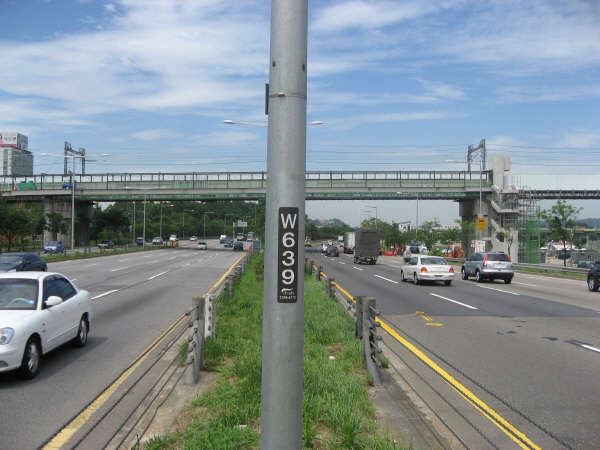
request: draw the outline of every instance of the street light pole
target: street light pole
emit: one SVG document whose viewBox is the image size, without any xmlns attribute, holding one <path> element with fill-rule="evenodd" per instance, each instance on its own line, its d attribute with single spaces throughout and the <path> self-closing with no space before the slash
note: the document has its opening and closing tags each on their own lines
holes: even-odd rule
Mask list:
<svg viewBox="0 0 600 450">
<path fill-rule="evenodd" d="M 191 212 L 195 211 L 194 210 L 184 209 L 182 213 L 183 214 L 182 219 L 183 219 L 182 226 L 182 234 L 181 238 L 183 239 L 185 236 L 185 222 L 184 218 L 185 214 L 186 211 Z"/>
<path fill-rule="evenodd" d="M 211 214 L 215 212 L 205 212 L 204 215 L 203 220 L 204 218 L 204 240 L 206 237 L 206 216 L 207 214 Z"/>
<path fill-rule="evenodd" d="M 159 231 L 159 235 L 162 239 L 162 224 L 163 210 L 162 212 L 163 207 L 172 207 L 175 205 L 164 205 L 161 201 L 160 216 L 160 222 Z"/>
<path fill-rule="evenodd" d="M 73 162 L 73 168 L 70 174 L 71 201 L 71 253 L 74 254 L 74 235 L 75 213 L 75 158 L 85 158 L 101 156 L 108 156 L 108 154 L 92 155 L 58 155 L 43 153 L 39 155 L 46 156 L 54 156 L 64 158 L 71 158 Z"/>
<path fill-rule="evenodd" d="M 365 205 L 364 207 L 373 208 L 375 209 L 376 219 L 375 226 L 376 224 L 375 228 L 378 229 L 378 215 L 377 206 L 369 206 Z"/>
<path fill-rule="evenodd" d="M 224 232 L 225 236 L 227 236 L 226 221 L 226 217 L 229 216 L 233 216 L 233 214 L 225 214 L 224 219 Z"/>
</svg>

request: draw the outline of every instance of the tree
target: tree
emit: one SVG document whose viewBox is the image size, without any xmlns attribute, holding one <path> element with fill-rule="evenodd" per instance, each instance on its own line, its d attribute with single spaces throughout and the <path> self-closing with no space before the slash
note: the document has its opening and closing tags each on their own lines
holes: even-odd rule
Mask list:
<svg viewBox="0 0 600 450">
<path fill-rule="evenodd" d="M 558 200 L 556 205 L 552 206 L 551 210 L 543 210 L 540 214 L 543 219 L 547 222 L 553 238 L 563 244 L 563 254 L 566 254 L 566 243 L 572 238 L 572 229 L 576 224 L 576 216 L 581 210 L 581 208 L 576 208 L 562 200 Z M 563 261 L 564 266 L 566 266 L 566 257 Z"/>
<path fill-rule="evenodd" d="M 68 224 L 66 223 L 61 214 L 53 212 L 46 214 L 46 230 L 52 234 L 54 240 L 56 240 L 58 234 L 67 234 L 69 230 Z"/>
<path fill-rule="evenodd" d="M 460 231 L 461 239 L 461 245 L 463 246 L 463 250 L 465 259 L 467 259 L 470 255 L 471 241 L 476 237 L 475 229 L 476 225 L 475 222 L 469 221 L 463 221 L 459 219 L 456 219 L 455 222 L 458 226 Z"/>
<path fill-rule="evenodd" d="M 440 236 L 439 227 L 440 229 L 440 223 L 437 218 L 432 221 L 427 221 L 422 224 L 419 228 L 418 235 L 419 239 L 423 241 L 430 251 L 438 241 Z"/>
<path fill-rule="evenodd" d="M 457 226 L 452 228 L 444 229 L 440 234 L 439 240 L 442 244 L 446 246 L 447 250 L 450 250 L 450 246 L 455 243 L 460 241 L 460 230 Z"/>
<path fill-rule="evenodd" d="M 13 244 L 21 240 L 30 233 L 30 216 L 24 208 L 18 205 L 10 204 L 3 201 L 0 204 L 0 236 L 6 247 L 6 251 L 10 251 Z"/>
<path fill-rule="evenodd" d="M 508 252 L 509 258 L 511 255 L 511 248 L 515 241 L 517 237 L 517 229 L 509 225 L 504 228 L 504 231 L 500 231 L 496 233 L 496 237 L 502 242 L 506 242 L 508 247 Z"/>
</svg>

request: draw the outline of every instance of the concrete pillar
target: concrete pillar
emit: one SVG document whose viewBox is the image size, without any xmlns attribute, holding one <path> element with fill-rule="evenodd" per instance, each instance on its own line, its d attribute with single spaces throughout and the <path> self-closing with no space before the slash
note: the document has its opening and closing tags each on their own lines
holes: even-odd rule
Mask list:
<svg viewBox="0 0 600 450">
<path fill-rule="evenodd" d="M 93 214 L 93 202 L 88 200 L 84 201 L 79 201 L 75 200 L 75 246 L 90 246 L 90 224 Z M 63 243 L 67 249 L 70 245 L 71 209 L 71 200 L 59 200 L 52 198 L 44 198 L 43 202 L 44 206 L 44 214 L 53 213 L 59 213 L 68 223 L 69 232 L 66 234 L 60 234 L 55 238 Z M 44 243 L 54 239 L 50 232 L 44 230 Z"/>
</svg>

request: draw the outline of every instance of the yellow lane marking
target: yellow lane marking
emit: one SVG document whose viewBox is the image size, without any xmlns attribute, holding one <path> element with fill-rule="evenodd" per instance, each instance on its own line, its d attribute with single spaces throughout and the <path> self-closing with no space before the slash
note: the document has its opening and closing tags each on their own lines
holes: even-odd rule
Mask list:
<svg viewBox="0 0 600 450">
<path fill-rule="evenodd" d="M 445 381 L 463 397 L 523 449 L 528 450 L 542 450 L 532 441 L 522 432 L 517 429 L 469 390 L 412 344 L 400 335 L 385 322 L 379 318 L 375 318 L 384 330 L 437 373 Z M 338 289 L 354 301 L 354 297 L 346 291 L 338 284 L 333 282 Z M 422 317 L 426 320 L 431 318 L 424 315 L 424 312 L 418 311 L 414 315 L 418 315 Z M 427 325 L 432 325 L 441 326 L 441 324 L 428 323 Z"/>
<path fill-rule="evenodd" d="M 460 383 L 440 367 L 412 344 L 400 335 L 381 319 L 376 318 L 377 322 L 381 323 L 381 327 L 416 356 L 431 368 L 453 388 L 463 396 L 491 421 L 497 426 L 523 449 L 531 449 L 542 450 L 538 446 L 529 439 L 525 434 L 518 430 Z"/>
<path fill-rule="evenodd" d="M 86 423 L 90 420 L 93 415 L 106 401 L 123 383 L 158 345 L 164 338 L 169 333 L 187 316 L 183 315 L 154 341 L 141 355 L 135 364 L 127 370 L 110 386 L 103 392 L 83 411 L 48 442 L 41 450 L 60 450 L 76 432 Z M 209 291 L 209 292 L 216 288 L 234 269 L 238 263 L 244 256 L 240 257 Z"/>
</svg>

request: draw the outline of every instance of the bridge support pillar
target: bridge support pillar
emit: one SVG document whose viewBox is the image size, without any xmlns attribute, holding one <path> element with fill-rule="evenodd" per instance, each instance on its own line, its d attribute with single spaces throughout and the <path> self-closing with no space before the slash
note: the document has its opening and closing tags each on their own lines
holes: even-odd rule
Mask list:
<svg viewBox="0 0 600 450">
<path fill-rule="evenodd" d="M 76 246 L 86 246 L 90 245 L 90 224 L 93 213 L 93 201 L 79 201 L 75 200 L 75 237 L 74 241 Z M 44 214 L 53 213 L 59 213 L 68 224 L 68 231 L 65 235 L 59 233 L 56 239 L 63 242 L 66 248 L 70 247 L 71 206 L 71 201 L 62 199 L 58 200 L 53 198 L 46 198 L 43 200 L 44 206 Z M 44 231 L 44 243 L 54 239 L 54 236 L 48 231 Z"/>
<path fill-rule="evenodd" d="M 475 224 L 474 230 L 468 233 L 464 233 L 461 237 L 461 245 L 464 251 L 465 258 L 467 258 L 476 251 L 491 251 L 490 224 L 491 196 L 483 194 L 481 197 L 481 206 L 479 198 L 471 200 L 459 201 L 459 215 L 463 221 Z M 482 213 L 486 223 L 486 227 L 483 231 L 478 229 L 478 214 Z M 476 250 L 473 241 L 482 241 L 482 248 Z"/>
</svg>

